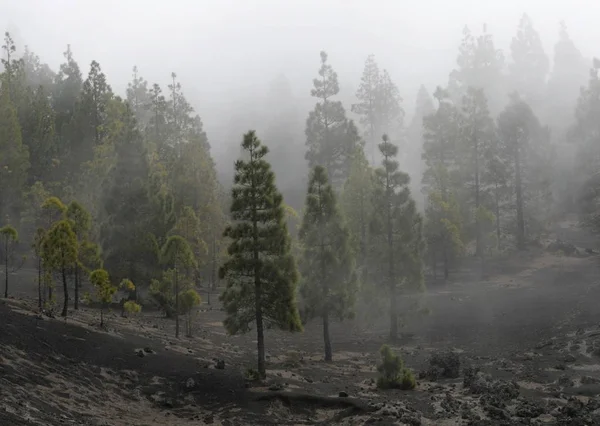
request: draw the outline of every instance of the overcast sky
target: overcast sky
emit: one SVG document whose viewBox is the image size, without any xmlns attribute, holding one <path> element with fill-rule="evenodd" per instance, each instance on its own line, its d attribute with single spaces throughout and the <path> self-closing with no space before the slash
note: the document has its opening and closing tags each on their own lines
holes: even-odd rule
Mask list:
<svg viewBox="0 0 600 426">
<path fill-rule="evenodd" d="M 144 77 L 151 82 L 166 83 L 172 70 L 177 72 L 186 93 L 202 117 L 210 137 L 212 132 L 218 134 L 228 112 L 241 96 L 260 91 L 280 72 L 290 77 L 296 95 L 307 95 L 319 64 L 319 51 L 323 49 L 329 53 L 331 63 L 338 72 L 342 88 L 356 88 L 366 55 L 374 53 L 381 68 L 387 68 L 402 91 L 409 114 L 418 88 L 422 82 L 430 89 L 447 82 L 447 76 L 454 64 L 463 26 L 468 25 L 475 32 L 480 32 L 484 22 L 495 38 L 497 46 L 506 52 L 521 15 L 525 12 L 531 16 L 550 56 L 557 37 L 560 19 L 566 21 L 570 35 L 585 56 L 600 55 L 600 0 L 503 0 L 496 2 L 483 0 L 216 0 L 0 0 L 0 20 L 19 43 L 25 43 L 56 70 L 66 46 L 69 42 L 85 75 L 93 58 L 100 63 L 115 91 L 122 92 L 130 79 L 132 66 L 137 65 Z"/>
</svg>

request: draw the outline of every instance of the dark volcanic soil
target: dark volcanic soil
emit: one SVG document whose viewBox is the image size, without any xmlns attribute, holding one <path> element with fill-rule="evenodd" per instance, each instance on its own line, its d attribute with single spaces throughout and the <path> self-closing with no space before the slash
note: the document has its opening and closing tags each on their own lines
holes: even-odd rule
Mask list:
<svg viewBox="0 0 600 426">
<path fill-rule="evenodd" d="M 174 338 L 174 324 L 154 312 L 145 312 L 133 319 L 121 319 L 116 311 L 109 314 L 109 331 L 96 328 L 97 312 L 85 307 L 67 320 L 37 317 L 31 297 L 36 290 L 25 282 L 25 273 L 14 286 L 19 299 L 0 304 L 0 425 L 182 425 L 189 424 L 258 425 L 343 424 L 504 425 L 531 424 L 600 425 L 600 264 L 597 255 L 568 256 L 551 254 L 538 248 L 490 262 L 490 276 L 481 281 L 468 266 L 455 273 L 450 282 L 430 289 L 424 300 L 432 313 L 412 318 L 406 323 L 401 340 L 392 345 L 415 373 L 424 372 L 415 391 L 378 391 L 375 386 L 378 351 L 387 335 L 385 314 L 366 330 L 355 321 L 332 325 L 334 363 L 322 361 L 322 331 L 317 322 L 308 324 L 304 333 L 294 335 L 273 331 L 267 333 L 268 383 L 247 385 L 243 372 L 255 363 L 255 335 L 227 336 L 221 324 L 223 317 L 213 294 L 211 306 L 205 303 L 195 319 L 195 338 Z M 443 369 L 431 369 L 428 361 L 433 354 L 446 354 L 450 351 L 457 355 L 461 365 L 457 377 L 443 378 Z"/>
</svg>

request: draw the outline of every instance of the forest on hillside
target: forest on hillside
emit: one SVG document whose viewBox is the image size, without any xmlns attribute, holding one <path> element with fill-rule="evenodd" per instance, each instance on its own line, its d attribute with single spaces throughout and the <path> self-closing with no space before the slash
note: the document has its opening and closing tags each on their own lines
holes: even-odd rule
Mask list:
<svg viewBox="0 0 600 426">
<path fill-rule="evenodd" d="M 551 62 L 529 17 L 523 14 L 507 54 L 496 48 L 492 34 L 464 29 L 455 68 L 438 88 L 421 87 L 409 121 L 395 79 L 369 55 L 352 104 L 342 104 L 335 59 L 316 51 L 312 111 L 299 111 L 291 102 L 285 77 L 274 83 L 271 97 L 274 107 L 263 135 L 250 130 L 239 138 L 238 158 L 232 158 L 233 184 L 220 182 L 203 122 L 188 101 L 174 71 L 166 88 L 147 81 L 135 66 L 125 94 L 114 93 L 99 63 L 80 65 L 68 45 L 60 69 L 52 70 L 32 50 L 20 55 L 9 33 L 4 34 L 0 98 L 0 263 L 4 265 L 4 297 L 10 296 L 10 273 L 26 265 L 37 270 L 40 308 L 51 309 L 61 301 L 65 317 L 72 299 L 77 310 L 82 286 L 88 282 L 96 291 L 90 296 L 106 304 L 119 289 L 126 293 L 131 311 L 151 301 L 177 320 L 199 303 L 198 289 L 226 285 L 221 298 L 228 315 L 225 325 L 230 333 L 246 332 L 255 322 L 259 336 L 259 372 L 264 374 L 264 346 L 260 349 L 263 323 L 298 332 L 306 321 L 317 316 L 326 328 L 331 318 L 368 317 L 384 309 L 389 312 L 390 337 L 396 337 L 401 319 L 396 305 L 400 294 L 424 292 L 425 277 L 446 279 L 463 259 L 476 258 L 484 276 L 486 260 L 505 252 L 541 243 L 552 222 L 565 213 L 577 213 L 593 229 L 600 228 L 597 211 L 600 157 L 600 61 L 584 58 L 562 24 Z M 325 359 L 331 359 L 331 347 L 325 332 Z M 141 301 L 138 288 L 150 295 L 150 301 Z M 420 305 L 402 315 L 422 311 Z"/>
</svg>

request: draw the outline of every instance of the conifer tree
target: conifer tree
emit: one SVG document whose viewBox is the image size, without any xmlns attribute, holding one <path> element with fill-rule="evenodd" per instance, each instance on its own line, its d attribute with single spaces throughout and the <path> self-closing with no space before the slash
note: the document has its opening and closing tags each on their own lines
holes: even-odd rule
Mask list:
<svg viewBox="0 0 600 426">
<path fill-rule="evenodd" d="M 501 51 L 495 47 L 492 35 L 488 32 L 485 23 L 481 35 L 475 36 L 466 26 L 463 31 L 463 39 L 459 48 L 459 53 L 457 59 L 457 68 L 451 72 L 448 88 L 448 93 L 458 105 L 470 86 L 483 89 L 493 113 L 497 113 L 505 103 L 505 85 L 503 73 L 504 63 L 504 57 Z"/>
<path fill-rule="evenodd" d="M 137 66 L 133 66 L 133 79 L 128 85 L 126 93 L 127 100 L 136 119 L 138 129 L 143 130 L 147 125 L 149 120 L 151 103 L 150 102 L 150 96 L 148 86 L 148 82 L 138 74 L 138 70 Z"/>
<path fill-rule="evenodd" d="M 43 246 L 44 264 L 49 270 L 56 273 L 61 277 L 63 286 L 64 298 L 63 308 L 61 316 L 67 317 L 69 299 L 68 280 L 69 271 L 75 266 L 78 256 L 78 248 L 76 236 L 72 229 L 70 222 L 66 220 L 61 220 L 53 225 L 48 232 L 44 240 Z"/>
<path fill-rule="evenodd" d="M 80 204 L 76 201 L 72 201 L 67 207 L 66 216 L 70 222 L 77 239 L 77 244 L 80 248 L 88 239 L 92 221 L 90 213 Z M 79 306 L 79 290 L 81 286 L 82 273 L 81 266 L 81 260 L 79 257 L 74 266 L 74 309 L 77 310 Z M 81 250 L 78 250 L 78 254 L 81 254 Z"/>
<path fill-rule="evenodd" d="M 265 157 L 268 152 L 267 147 L 262 145 L 253 130 L 244 135 L 242 146 L 249 159 L 236 161 L 234 183 L 232 190 L 231 218 L 235 223 L 226 228 L 224 235 L 232 240 L 228 250 L 230 256 L 220 269 L 219 274 L 221 278 L 227 279 L 227 286 L 220 298 L 228 315 L 224 323 L 230 335 L 249 331 L 249 325 L 256 322 L 258 356 L 258 373 L 264 377 L 266 373 L 265 358 L 264 330 L 266 326 L 273 326 L 290 331 L 301 331 L 302 327 L 295 302 L 296 286 L 298 275 L 295 262 L 291 252 L 291 244 L 286 223 L 282 197 L 275 185 L 275 178 Z"/>
<path fill-rule="evenodd" d="M 465 198 L 469 204 L 469 218 L 474 224 L 474 230 L 476 245 L 476 256 L 483 256 L 483 237 L 480 211 L 486 200 L 487 184 L 484 180 L 485 176 L 484 171 L 487 167 L 486 162 L 486 152 L 495 141 L 495 128 L 493 120 L 490 116 L 487 106 L 487 100 L 482 89 L 469 88 L 466 95 L 463 99 L 463 125 L 461 129 L 463 133 L 462 144 L 461 169 L 463 188 L 467 193 Z"/>
<path fill-rule="evenodd" d="M 370 252 L 372 257 L 371 263 L 378 274 L 374 276 L 387 290 L 389 299 L 390 331 L 389 338 L 393 340 L 397 339 L 399 320 L 397 301 L 398 292 L 400 288 L 408 292 L 419 291 L 423 289 L 422 263 L 421 259 L 422 245 L 422 220 L 408 189 L 409 175 L 399 170 L 399 165 L 395 158 L 399 149 L 384 134 L 379 149 L 383 157 L 382 166 L 375 171 L 376 180 L 375 192 L 373 197 L 374 209 L 374 214 L 371 226 L 372 243 Z"/>
<path fill-rule="evenodd" d="M 523 14 L 520 20 L 517 32 L 510 45 L 512 61 L 509 68 L 509 76 L 511 88 L 519 93 L 523 98 L 526 101 L 537 108 L 539 106 L 545 91 L 546 80 L 549 69 L 549 60 L 545 52 L 539 35 L 533 26 L 532 20 L 527 14 Z"/>
<path fill-rule="evenodd" d="M 314 87 L 311 91 L 311 95 L 319 100 L 316 105 L 314 110 L 310 112 L 306 124 L 306 145 L 308 149 L 306 155 L 310 169 L 319 164 L 326 169 L 330 181 L 334 187 L 340 187 L 348 176 L 352 155 L 356 147 L 360 145 L 360 139 L 357 128 L 352 121 L 347 119 L 342 102 L 331 99 L 339 93 L 339 86 L 337 74 L 327 61 L 328 57 L 325 52 L 321 52 L 321 66 L 319 70 L 319 77 L 313 80 Z"/>
<path fill-rule="evenodd" d="M 171 268 L 173 272 L 174 289 L 175 297 L 175 307 L 174 307 L 176 323 L 176 338 L 179 338 L 179 316 L 180 306 L 179 302 L 180 294 L 180 280 L 186 276 L 189 269 L 196 266 L 196 262 L 192 251 L 186 240 L 180 236 L 170 236 L 161 250 L 161 262 Z"/>
<path fill-rule="evenodd" d="M 136 127 L 133 111 L 126 108 L 120 118 L 120 131 L 114 141 L 115 162 L 104 179 L 103 192 L 101 199 L 104 206 L 100 231 L 100 240 L 104 254 L 105 266 L 112 278 L 119 281 L 127 277 L 135 282 L 149 282 L 157 268 L 158 253 L 149 240 L 161 236 L 155 234 L 156 230 L 149 226 L 155 213 L 152 208 L 150 191 L 154 188 L 149 187 L 150 169 L 147 150 L 140 132 Z M 157 198 L 159 194 L 151 194 Z"/>
<path fill-rule="evenodd" d="M 531 212 L 536 203 L 532 199 L 536 192 L 541 192 L 548 202 L 548 192 L 547 169 L 551 164 L 546 156 L 550 150 L 548 130 L 541 127 L 540 123 L 529 105 L 520 99 L 517 95 L 513 95 L 509 104 L 497 118 L 499 136 L 502 143 L 504 159 L 510 170 L 509 178 L 512 191 L 515 195 L 514 211 L 516 215 L 516 229 L 515 234 L 517 247 L 521 249 L 525 247 L 526 229 L 526 221 L 530 218 L 530 228 L 536 215 L 540 219 L 539 214 L 533 214 L 527 215 L 527 211 Z"/>
<path fill-rule="evenodd" d="M 9 94 L 8 85 L 2 85 L 0 92 L 0 217 L 4 221 L 7 217 L 14 222 L 18 222 L 24 186 L 26 182 L 29 166 L 29 153 L 27 147 L 22 142 L 22 135 L 16 109 L 12 102 Z M 8 79 L 7 71 L 2 74 L 4 82 Z"/>
<path fill-rule="evenodd" d="M 378 135 L 381 134 L 377 114 L 377 106 L 378 90 L 380 83 L 380 72 L 377 63 L 375 62 L 374 55 L 369 55 L 366 60 L 360 84 L 356 93 L 356 98 L 360 101 L 352 105 L 351 111 L 359 115 L 361 124 L 366 127 L 366 135 L 370 146 L 366 148 L 370 154 L 372 163 L 375 164 L 375 155 L 377 148 L 377 143 Z"/>
<path fill-rule="evenodd" d="M 354 264 L 354 257 L 350 247 L 350 235 L 338 209 L 336 196 L 328 181 L 326 172 L 322 166 L 315 166 L 310 177 L 303 220 L 298 234 L 302 245 L 302 256 L 300 264 L 300 270 L 302 278 L 301 294 L 305 302 L 306 318 L 321 317 L 323 322 L 323 333 L 326 361 L 332 361 L 332 350 L 329 329 L 330 317 L 335 316 L 342 320 L 353 315 L 357 282 Z"/>
<path fill-rule="evenodd" d="M 435 108 L 431 96 L 423 85 L 421 85 L 418 92 L 413 116 L 407 128 L 407 147 L 406 154 L 407 172 L 412 176 L 423 176 L 424 169 L 423 158 L 424 136 L 423 121 L 424 117 L 428 116 L 435 112 Z M 418 179 L 411 179 L 410 185 L 411 191 L 418 207 L 422 210 L 424 207 L 424 200 L 422 192 L 422 182 Z"/>
</svg>

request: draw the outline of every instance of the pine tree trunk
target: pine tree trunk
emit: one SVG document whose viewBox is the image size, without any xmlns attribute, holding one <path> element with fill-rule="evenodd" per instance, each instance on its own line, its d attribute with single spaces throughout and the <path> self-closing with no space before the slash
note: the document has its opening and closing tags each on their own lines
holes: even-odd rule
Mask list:
<svg viewBox="0 0 600 426">
<path fill-rule="evenodd" d="M 447 280 L 449 276 L 449 260 L 446 246 L 444 243 L 443 250 L 444 270 L 444 280 Z"/>
<path fill-rule="evenodd" d="M 390 341 L 396 341 L 398 334 L 398 326 L 397 303 L 397 298 L 395 285 L 390 287 L 390 337 L 389 335 Z"/>
<path fill-rule="evenodd" d="M 482 256 L 482 242 L 481 223 L 479 215 L 480 199 L 480 193 L 479 170 L 479 153 L 477 141 L 475 141 L 475 197 L 476 219 L 476 256 Z"/>
<path fill-rule="evenodd" d="M 8 282 L 9 278 L 8 265 L 8 260 L 9 256 L 8 253 L 8 237 L 5 237 L 5 265 L 5 292 L 4 297 L 8 299 Z"/>
<path fill-rule="evenodd" d="M 258 365 L 258 371 L 261 378 L 266 378 L 265 354 L 264 335 L 264 330 L 261 298 L 262 300 L 262 294 L 257 275 L 255 281 L 255 305 L 256 315 L 257 337 Z"/>
<path fill-rule="evenodd" d="M 62 268 L 62 279 L 63 283 L 64 299 L 63 309 L 61 315 L 61 316 L 66 317 L 68 312 L 68 307 L 69 297 L 67 281 L 66 267 L 64 265 Z"/>
<path fill-rule="evenodd" d="M 100 327 L 103 327 L 104 325 L 103 318 L 104 302 L 103 304 L 102 302 L 100 311 L 101 315 L 101 320 Z"/>
<path fill-rule="evenodd" d="M 495 207 L 496 221 L 497 243 L 497 247 L 499 250 L 500 244 L 501 233 L 500 226 L 500 213 L 499 194 L 498 185 L 496 182 L 495 187 L 496 185 L 495 196 Z"/>
<path fill-rule="evenodd" d="M 332 349 L 329 330 L 329 316 L 327 311 L 325 310 L 323 314 L 323 332 L 325 351 L 325 361 L 329 362 L 332 361 Z"/>
<path fill-rule="evenodd" d="M 519 249 L 525 249 L 525 229 L 523 207 L 522 187 L 521 170 L 520 157 L 519 152 L 519 148 L 517 145 L 514 152 L 515 168 L 516 206 L 517 216 L 517 244 Z"/>
<path fill-rule="evenodd" d="M 437 281 L 437 261 L 436 252 L 434 248 L 432 251 L 432 256 L 431 260 L 432 262 L 432 266 L 433 276 L 434 282 Z"/>
<path fill-rule="evenodd" d="M 176 338 L 179 338 L 179 295 L 178 274 L 178 270 L 176 266 L 175 269 L 175 308 L 176 330 Z"/>
<path fill-rule="evenodd" d="M 74 299 L 74 310 L 78 310 L 79 295 L 79 291 L 80 281 L 79 283 L 80 277 L 79 270 L 79 266 L 75 266 L 75 287 L 74 294 L 75 292 Z"/>
<path fill-rule="evenodd" d="M 41 257 L 38 257 L 38 306 L 41 310 L 42 306 L 42 282 L 41 280 L 42 274 L 41 267 L 42 269 L 41 261 Z"/>
</svg>

